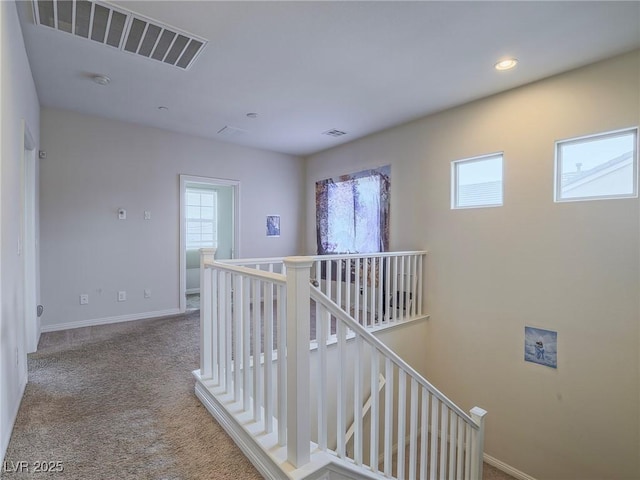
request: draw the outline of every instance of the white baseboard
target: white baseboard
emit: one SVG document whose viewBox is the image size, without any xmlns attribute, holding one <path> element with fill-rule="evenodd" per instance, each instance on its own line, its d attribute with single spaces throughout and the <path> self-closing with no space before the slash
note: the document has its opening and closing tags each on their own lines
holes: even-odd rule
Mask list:
<svg viewBox="0 0 640 480">
<path fill-rule="evenodd" d="M 44 325 L 41 330 L 42 333 L 63 330 L 85 327 L 102 325 L 146 319 L 160 317 L 172 316 L 180 314 L 180 310 L 177 308 L 167 310 L 141 313 L 110 317 L 106 317 L 95 319 L 83 320 L 75 322 L 69 322 L 51 325 Z"/>
<path fill-rule="evenodd" d="M 490 465 L 510 475 L 519 480 L 536 480 L 535 478 L 523 472 L 518 470 L 511 466 L 485 453 L 484 453 L 483 457 L 485 462 Z"/>
</svg>

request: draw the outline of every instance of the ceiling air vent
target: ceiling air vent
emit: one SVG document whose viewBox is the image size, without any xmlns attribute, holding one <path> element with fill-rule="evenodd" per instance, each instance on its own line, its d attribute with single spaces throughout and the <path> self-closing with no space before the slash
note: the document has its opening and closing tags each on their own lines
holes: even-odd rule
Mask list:
<svg viewBox="0 0 640 480">
<path fill-rule="evenodd" d="M 230 126 L 225 126 L 216 133 L 220 136 L 228 138 L 235 138 L 243 135 L 249 132 L 248 131 L 236 127 Z"/>
<path fill-rule="evenodd" d="M 346 132 L 335 129 L 333 129 L 323 132 L 324 135 L 326 135 L 334 137 L 339 137 L 347 134 L 346 133 Z"/>
<path fill-rule="evenodd" d="M 116 8 L 108 4 L 97 1 L 81 0 L 33 0 L 35 24 L 53 28 L 57 30 L 88 39 L 128 52 L 168 64 L 184 70 L 189 68 L 208 42 L 204 39 L 120 8 Z"/>
</svg>

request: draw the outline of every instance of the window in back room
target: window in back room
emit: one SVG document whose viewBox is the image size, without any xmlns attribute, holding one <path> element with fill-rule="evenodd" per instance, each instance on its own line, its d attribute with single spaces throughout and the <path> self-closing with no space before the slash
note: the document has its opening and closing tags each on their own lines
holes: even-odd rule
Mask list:
<svg viewBox="0 0 640 480">
<path fill-rule="evenodd" d="M 217 193 L 215 190 L 198 188 L 187 188 L 185 200 L 186 212 L 186 246 L 187 250 L 196 250 L 200 248 L 212 247 L 217 246 Z"/>
</svg>

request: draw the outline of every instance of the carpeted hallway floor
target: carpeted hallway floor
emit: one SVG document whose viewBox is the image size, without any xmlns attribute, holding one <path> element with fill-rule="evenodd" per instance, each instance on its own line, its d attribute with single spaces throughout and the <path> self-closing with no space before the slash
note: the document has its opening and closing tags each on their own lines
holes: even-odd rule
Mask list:
<svg viewBox="0 0 640 480">
<path fill-rule="evenodd" d="M 105 479 L 257 479 L 262 478 L 220 426 L 212 418 L 193 393 L 194 381 L 190 372 L 198 367 L 198 346 L 199 326 L 198 311 L 188 315 L 47 333 L 42 335 L 38 352 L 29 356 L 29 380 L 0 475 L 2 479 L 26 478 Z M 50 462 L 55 471 L 62 465 L 63 472 L 33 473 L 37 462 Z M 512 478 L 486 465 L 484 479 L 502 480 Z"/>
</svg>

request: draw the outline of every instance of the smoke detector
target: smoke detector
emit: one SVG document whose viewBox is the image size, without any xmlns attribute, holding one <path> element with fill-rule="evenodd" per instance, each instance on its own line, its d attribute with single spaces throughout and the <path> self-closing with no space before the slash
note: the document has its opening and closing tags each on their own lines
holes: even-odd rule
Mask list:
<svg viewBox="0 0 640 480">
<path fill-rule="evenodd" d="M 104 75 L 94 75 L 92 78 L 93 81 L 98 84 L 104 86 L 110 83 L 111 79 L 108 76 Z"/>
<path fill-rule="evenodd" d="M 339 137 L 347 134 L 346 133 L 346 132 L 340 130 L 334 129 L 329 130 L 322 133 L 325 135 L 326 135 L 334 137 Z"/>
</svg>

